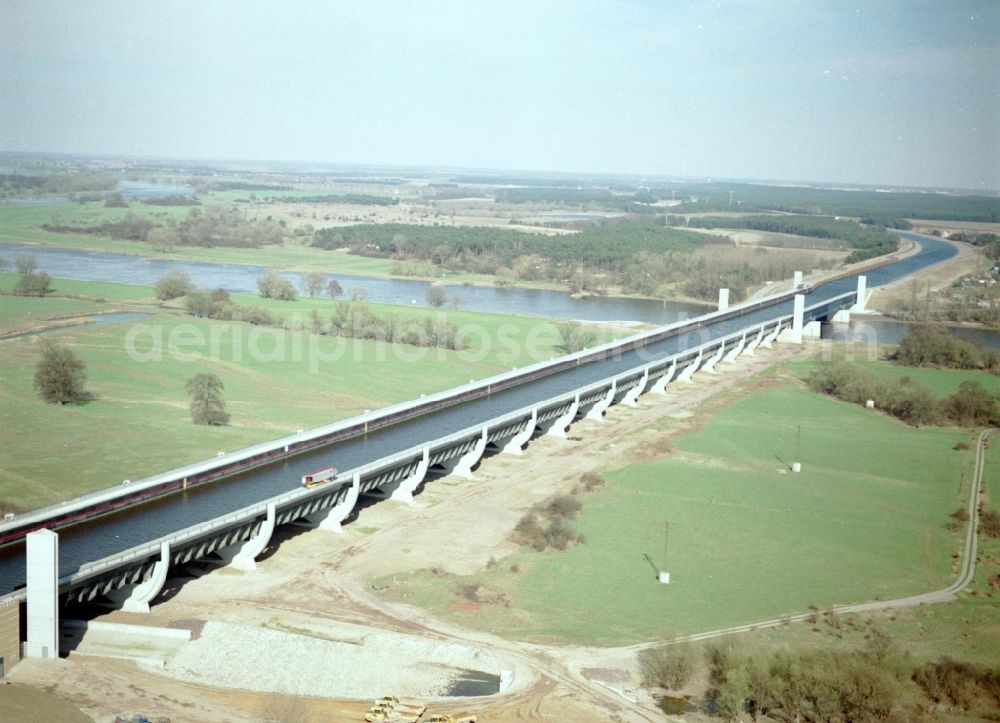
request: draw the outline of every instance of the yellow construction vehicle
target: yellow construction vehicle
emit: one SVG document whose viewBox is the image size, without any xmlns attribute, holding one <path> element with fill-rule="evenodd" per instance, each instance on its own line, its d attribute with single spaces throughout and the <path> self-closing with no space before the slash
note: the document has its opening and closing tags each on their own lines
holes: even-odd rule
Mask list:
<svg viewBox="0 0 1000 723">
<path fill-rule="evenodd" d="M 401 699 L 394 695 L 387 695 L 374 703 L 365 716 L 366 723 L 416 723 L 420 718 L 426 709 L 426 705 L 422 701 L 411 699 Z"/>
<path fill-rule="evenodd" d="M 428 720 L 428 723 L 476 723 L 477 719 L 475 715 L 466 716 L 457 718 L 445 713 L 435 713 L 437 714 L 432 714 Z"/>
</svg>

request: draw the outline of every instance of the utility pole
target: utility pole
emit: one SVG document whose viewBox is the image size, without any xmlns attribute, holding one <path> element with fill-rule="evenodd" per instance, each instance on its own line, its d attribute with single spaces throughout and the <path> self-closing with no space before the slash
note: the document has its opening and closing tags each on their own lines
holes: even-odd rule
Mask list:
<svg viewBox="0 0 1000 723">
<path fill-rule="evenodd" d="M 795 456 L 792 465 L 792 472 L 801 472 L 801 460 L 800 456 L 801 444 L 801 426 L 797 424 L 796 441 L 796 445 Z"/>
<path fill-rule="evenodd" d="M 670 574 L 667 568 L 668 539 L 669 531 L 669 522 L 665 519 L 664 528 L 664 534 L 663 555 L 658 578 L 658 581 L 663 584 L 669 584 L 670 580 Z"/>
</svg>

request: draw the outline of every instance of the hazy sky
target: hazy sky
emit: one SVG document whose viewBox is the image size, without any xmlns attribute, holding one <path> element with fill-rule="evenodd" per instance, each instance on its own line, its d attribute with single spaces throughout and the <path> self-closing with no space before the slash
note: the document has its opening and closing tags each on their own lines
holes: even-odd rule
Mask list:
<svg viewBox="0 0 1000 723">
<path fill-rule="evenodd" d="M 239 2 L 0 0 L 0 149 L 230 159 L 265 159 L 803 180 L 1000 188 L 1000 0 L 865 0 L 550 2 L 542 0 Z"/>
</svg>

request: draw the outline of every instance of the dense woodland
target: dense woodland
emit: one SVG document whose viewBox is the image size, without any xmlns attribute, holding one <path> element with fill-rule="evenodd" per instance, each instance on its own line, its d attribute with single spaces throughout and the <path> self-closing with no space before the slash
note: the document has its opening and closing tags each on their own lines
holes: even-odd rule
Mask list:
<svg viewBox="0 0 1000 723">
<path fill-rule="evenodd" d="M 0 178 L 0 196 L 67 194 L 107 191 L 117 188 L 118 180 L 111 176 L 82 173 L 49 173 L 43 174 L 1 173 Z"/>
<path fill-rule="evenodd" d="M 867 218 L 871 223 L 899 228 L 902 219 L 930 219 L 993 222 L 1000 222 L 1000 199 L 995 197 L 919 192 L 860 190 L 844 190 L 795 186 L 780 186 L 728 183 L 682 185 L 668 189 L 656 189 L 660 195 L 685 199 L 685 203 L 670 209 L 676 213 L 690 213 L 712 211 L 778 211 L 802 214 L 818 214 Z"/>
<path fill-rule="evenodd" d="M 739 299 L 747 286 L 789 276 L 794 270 L 834 263 L 811 252 L 737 248 L 728 237 L 654 226 L 615 224 L 598 226 L 578 233 L 552 236 L 525 233 L 501 228 L 456 228 L 389 224 L 363 225 L 316 230 L 312 245 L 327 249 L 348 248 L 353 253 L 425 264 L 448 270 L 495 275 L 501 283 L 517 281 L 548 281 L 567 284 L 572 292 L 607 293 L 609 287 L 618 286 L 629 292 L 654 295 L 678 289 L 696 298 L 714 299 L 720 286 L 728 286 Z"/>
</svg>

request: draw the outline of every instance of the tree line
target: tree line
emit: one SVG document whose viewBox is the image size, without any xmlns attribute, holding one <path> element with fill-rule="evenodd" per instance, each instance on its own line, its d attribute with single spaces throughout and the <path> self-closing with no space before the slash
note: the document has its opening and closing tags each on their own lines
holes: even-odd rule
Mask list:
<svg viewBox="0 0 1000 723">
<path fill-rule="evenodd" d="M 877 408 L 913 426 L 952 424 L 969 427 L 1000 424 L 1000 408 L 997 396 L 984 388 L 977 380 L 964 380 L 955 394 L 942 399 L 907 376 L 896 379 L 885 379 L 863 367 L 846 362 L 823 364 L 810 374 L 807 381 L 812 390 L 852 403 L 865 405 L 871 400 Z M 911 328 L 891 357 L 897 363 L 907 366 L 970 370 L 977 369 L 1000 375 L 1000 352 L 980 348 L 969 342 L 952 337 L 941 329 L 925 326 Z"/>
<path fill-rule="evenodd" d="M 75 226 L 51 224 L 44 224 L 40 227 L 50 232 L 75 233 L 109 236 L 113 238 L 149 242 L 158 247 L 170 247 L 176 245 L 211 247 L 218 246 L 254 248 L 282 243 L 285 236 L 285 228 L 282 222 L 275 222 L 269 218 L 261 219 L 250 218 L 244 210 L 218 205 L 203 207 L 192 207 L 184 218 L 179 221 L 169 218 L 160 226 L 130 210 L 120 219 L 87 226 Z"/>
<path fill-rule="evenodd" d="M 993 711 L 1000 702 L 1000 668 L 974 664 L 943 657 L 935 661 L 919 663 L 897 645 L 885 631 L 869 623 L 863 645 L 850 649 L 811 646 L 797 650 L 750 650 L 728 641 L 711 642 L 701 646 L 685 643 L 643 649 L 637 656 L 642 680 L 648 688 L 679 692 L 687 689 L 699 671 L 703 672 L 707 710 L 727 720 L 753 721 L 762 720 L 790 723 L 832 723 L 836 721 L 884 721 L 894 723 L 931 719 L 926 714 L 936 706 L 961 713 Z M 845 623 L 835 611 L 816 611 L 808 621 L 817 633 L 822 624 L 839 637 Z M 857 625 L 852 617 L 846 625 Z"/>
<path fill-rule="evenodd" d="M 882 227 L 862 225 L 856 222 L 825 216 L 791 215 L 757 215 L 753 216 L 729 217 L 712 216 L 696 217 L 688 219 L 688 226 L 712 229 L 718 228 L 745 229 L 792 234 L 801 236 L 841 240 L 847 248 L 853 249 L 845 262 L 853 263 L 896 251 L 899 244 L 899 238 Z"/>
<path fill-rule="evenodd" d="M 685 203 L 670 209 L 677 213 L 700 213 L 708 211 L 778 211 L 787 213 L 842 216 L 871 219 L 881 225 L 900 228 L 901 219 L 931 219 L 988 222 L 1000 222 L 1000 198 L 984 196 L 900 191 L 851 190 L 731 183 L 679 184 L 671 187 L 673 194 Z"/>
</svg>

